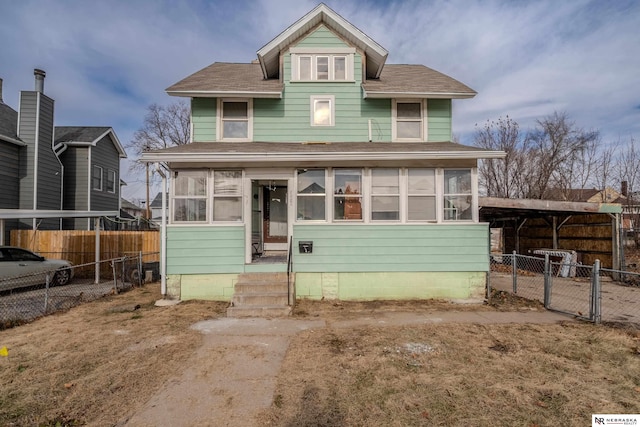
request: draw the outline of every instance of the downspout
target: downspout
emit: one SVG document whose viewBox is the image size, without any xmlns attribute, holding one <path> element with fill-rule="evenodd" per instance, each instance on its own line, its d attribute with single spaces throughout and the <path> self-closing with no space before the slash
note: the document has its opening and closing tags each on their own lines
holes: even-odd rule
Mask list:
<svg viewBox="0 0 640 427">
<path fill-rule="evenodd" d="M 166 208 L 167 178 L 159 163 L 155 163 L 156 172 L 162 177 L 162 200 L 161 223 L 161 243 L 160 264 L 161 286 L 161 295 L 165 298 L 167 293 L 166 278 L 166 227 L 167 223 L 166 218 Z"/>
</svg>

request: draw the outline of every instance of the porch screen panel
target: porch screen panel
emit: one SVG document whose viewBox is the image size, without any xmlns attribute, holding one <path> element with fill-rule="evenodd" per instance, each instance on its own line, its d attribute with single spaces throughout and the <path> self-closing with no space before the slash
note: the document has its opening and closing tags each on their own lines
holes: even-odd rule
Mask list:
<svg viewBox="0 0 640 427">
<path fill-rule="evenodd" d="M 418 168 L 408 169 L 408 187 L 407 191 L 408 197 L 408 208 L 407 219 L 410 221 L 434 221 L 437 219 L 436 214 L 436 178 L 435 169 Z"/>
<path fill-rule="evenodd" d="M 371 193 L 371 220 L 399 220 L 399 213 L 400 209 L 399 202 L 399 173 L 398 169 L 371 169 L 372 184 Z"/>
<path fill-rule="evenodd" d="M 297 171 L 297 219 L 306 221 L 309 220 L 317 220 L 324 221 L 326 218 L 326 194 L 325 173 L 325 169 L 302 169 Z"/>
<path fill-rule="evenodd" d="M 334 220 L 362 220 L 362 169 L 334 169 Z"/>
<path fill-rule="evenodd" d="M 213 212 L 213 221 L 242 221 L 242 171 L 214 171 Z"/>
<path fill-rule="evenodd" d="M 444 170 L 444 220 L 472 220 L 472 201 L 471 172 L 469 169 L 460 169 L 456 170 Z"/>
<path fill-rule="evenodd" d="M 207 171 L 177 171 L 174 175 L 173 222 L 205 222 L 207 219 L 207 179 L 208 175 Z"/>
</svg>

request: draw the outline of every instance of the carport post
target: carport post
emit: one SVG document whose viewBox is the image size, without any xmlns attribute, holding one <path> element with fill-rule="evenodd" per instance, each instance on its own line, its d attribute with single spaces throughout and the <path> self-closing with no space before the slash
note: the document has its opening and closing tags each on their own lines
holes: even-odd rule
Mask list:
<svg viewBox="0 0 640 427">
<path fill-rule="evenodd" d="M 95 284 L 98 284 L 100 280 L 100 217 L 94 218 L 95 242 Z"/>
<path fill-rule="evenodd" d="M 551 285 L 551 272 L 549 254 L 545 252 L 544 267 L 544 305 L 545 309 L 550 309 Z"/>
<path fill-rule="evenodd" d="M 512 279 L 513 293 L 517 295 L 517 264 L 516 266 L 517 259 L 517 255 L 516 257 L 517 252 L 514 250 L 512 253 Z"/>
</svg>

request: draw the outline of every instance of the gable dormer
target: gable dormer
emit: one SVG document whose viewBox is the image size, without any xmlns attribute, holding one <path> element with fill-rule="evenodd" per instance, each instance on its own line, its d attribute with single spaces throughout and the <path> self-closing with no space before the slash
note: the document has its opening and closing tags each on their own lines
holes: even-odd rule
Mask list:
<svg viewBox="0 0 640 427">
<path fill-rule="evenodd" d="M 295 45 L 291 53 L 295 55 L 303 53 L 295 51 L 300 47 L 305 47 L 299 40 L 305 40 L 305 36 L 315 31 L 327 31 L 343 40 L 344 48 L 357 49 L 363 53 L 366 78 L 379 78 L 388 55 L 388 51 L 352 24 L 343 18 L 327 6 L 323 2 L 269 42 L 257 52 L 259 62 L 265 79 L 269 79 L 281 77 L 280 57 L 283 52 Z M 320 65 L 321 73 L 324 73 L 325 63 L 328 77 L 331 73 L 331 68 L 335 68 L 330 59 L 326 61 L 322 59 Z M 318 71 L 317 59 L 315 65 L 312 58 L 309 66 L 311 73 L 303 76 L 314 76 L 313 67 Z M 325 46 L 318 46 L 319 49 L 325 49 Z M 338 56 L 343 52 L 334 53 Z M 305 46 L 310 50 L 311 46 Z"/>
</svg>

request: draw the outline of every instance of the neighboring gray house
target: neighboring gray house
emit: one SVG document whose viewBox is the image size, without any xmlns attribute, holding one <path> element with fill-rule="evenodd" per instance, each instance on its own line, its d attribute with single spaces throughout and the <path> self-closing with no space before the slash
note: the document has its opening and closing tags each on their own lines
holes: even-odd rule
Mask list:
<svg viewBox="0 0 640 427">
<path fill-rule="evenodd" d="M 2 80 L 0 79 L 0 166 L 0 209 L 45 210 L 85 210 L 118 211 L 120 195 L 119 159 L 127 156 L 111 127 L 94 128 L 82 127 L 55 127 L 56 141 L 54 141 L 54 100 L 44 94 L 45 71 L 34 69 L 35 89 L 31 91 L 20 91 L 19 112 L 5 104 L 2 97 Z M 9 241 L 10 230 L 15 228 L 49 230 L 62 229 L 63 222 L 60 218 L 48 219 L 35 219 L 5 222 L 5 241 Z M 86 181 L 91 179 L 83 169 L 89 169 L 89 165 L 102 167 L 101 182 L 103 191 L 92 191 Z M 88 219 L 80 219 L 63 225 L 73 228 L 86 229 L 90 227 Z M 110 192 L 110 183 L 114 175 L 114 191 Z M 77 137 L 71 138 L 71 133 Z"/>
<path fill-rule="evenodd" d="M 126 154 L 114 131 L 111 127 L 77 127 L 55 126 L 55 133 L 54 146 L 64 166 L 64 176 L 63 209 L 72 210 L 120 210 L 120 158 L 126 158 Z M 93 225 L 93 220 L 86 218 L 72 218 L 63 220 L 63 229 L 91 229 Z"/>
</svg>

